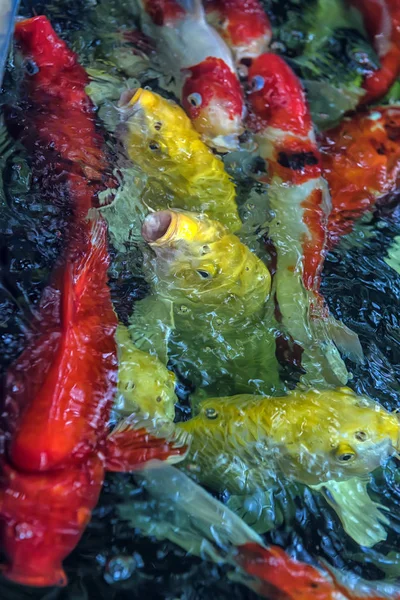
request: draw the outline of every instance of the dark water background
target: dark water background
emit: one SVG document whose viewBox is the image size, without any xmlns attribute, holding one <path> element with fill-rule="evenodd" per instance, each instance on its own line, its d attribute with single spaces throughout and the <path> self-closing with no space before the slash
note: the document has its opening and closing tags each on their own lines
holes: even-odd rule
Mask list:
<svg viewBox="0 0 400 600">
<path fill-rule="evenodd" d="M 209 598 L 256 598 L 248 589 L 227 580 L 223 569 L 189 556 L 171 543 L 161 543 L 142 537 L 116 517 L 115 504 L 126 499 L 126 484 L 131 480 L 129 475 L 108 476 L 98 506 L 80 544 L 64 563 L 71 583 L 63 590 L 46 590 L 22 588 L 0 578 L 0 600 L 36 599 L 41 600 L 124 600 L 135 598 L 198 600 Z M 383 261 L 394 237 L 400 233 L 400 192 L 384 199 L 357 227 L 355 232 L 327 257 L 323 276 L 322 291 L 334 315 L 358 333 L 366 356 L 365 365 L 347 365 L 353 374 L 351 385 L 357 392 L 367 394 L 389 409 L 398 408 L 400 372 L 400 276 Z M 1 375 L 23 349 L 25 334 L 35 317 L 35 308 L 61 247 L 61 234 L 68 221 L 68 215 L 54 204 L 48 190 L 43 194 L 38 183 L 32 180 L 29 155 L 18 143 L 12 145 L 6 136 L 0 142 L 0 167 L 3 186 L 0 196 L 0 345 Z M 338 568 L 346 567 L 369 579 L 382 578 L 383 572 L 370 562 L 378 548 L 366 552 L 363 561 L 356 555 L 360 551 L 343 532 L 335 516 L 321 499 L 307 493 L 300 499 L 283 498 L 284 502 L 295 502 L 295 518 L 288 528 L 282 527 L 265 537 L 269 541 L 278 543 L 297 557 L 311 560 L 310 555 L 319 555 Z M 47 14 L 63 39 L 77 41 L 76 33 L 86 27 L 88 46 L 82 48 L 82 56 L 96 56 L 97 40 L 89 35 L 96 3 L 64 2 L 55 1 L 51 3 L 21 2 L 21 15 Z M 380 544 L 378 550 L 384 555 L 395 547 L 400 521 L 396 521 L 400 503 L 400 482 L 394 460 L 375 479 L 371 491 L 393 510 L 394 526 L 385 543 Z M 117 309 L 145 295 L 147 287 L 128 268 L 119 263 L 119 268 L 114 270 L 111 285 Z M 4 85 L 11 81 L 13 66 L 11 61 Z M 110 23 L 112 27 L 114 5 L 110 5 Z M 63 190 L 53 190 L 55 196 Z M 117 16 L 121 20 L 121 6 Z"/>
</svg>

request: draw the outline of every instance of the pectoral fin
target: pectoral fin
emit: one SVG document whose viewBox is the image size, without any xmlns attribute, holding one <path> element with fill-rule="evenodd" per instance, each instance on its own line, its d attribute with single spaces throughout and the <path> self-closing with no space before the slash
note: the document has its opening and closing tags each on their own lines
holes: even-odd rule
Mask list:
<svg viewBox="0 0 400 600">
<path fill-rule="evenodd" d="M 176 430 L 173 423 L 167 422 L 162 424 L 157 420 L 157 426 L 150 420 L 137 420 L 134 415 L 122 421 L 112 432 L 107 439 L 106 456 L 106 470 L 117 472 L 128 472 L 133 471 L 149 461 L 155 459 L 172 463 L 180 462 L 186 456 L 190 442 L 190 436 L 184 432 Z"/>
<path fill-rule="evenodd" d="M 390 520 L 381 512 L 389 510 L 384 506 L 373 501 L 369 496 L 367 490 L 368 481 L 364 481 L 357 478 L 353 478 L 343 482 L 330 481 L 320 485 L 311 487 L 321 492 L 327 501 L 337 514 L 341 521 L 346 533 L 362 546 L 371 547 L 387 538 L 387 532 L 384 526 L 390 525 Z"/>
</svg>

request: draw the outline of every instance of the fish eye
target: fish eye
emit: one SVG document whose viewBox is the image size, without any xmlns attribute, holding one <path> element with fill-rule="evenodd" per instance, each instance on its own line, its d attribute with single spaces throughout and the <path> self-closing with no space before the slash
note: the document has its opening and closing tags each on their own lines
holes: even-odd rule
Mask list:
<svg viewBox="0 0 400 600">
<path fill-rule="evenodd" d="M 39 68 L 36 63 L 36 62 L 31 59 L 27 59 L 25 62 L 24 66 L 26 71 L 28 75 L 32 76 L 39 72 Z"/>
<path fill-rule="evenodd" d="M 151 141 L 149 144 L 149 148 L 151 151 L 155 151 L 160 149 L 160 145 L 156 142 L 155 141 Z"/>
<path fill-rule="evenodd" d="M 197 270 L 197 272 L 203 280 L 204 279 L 209 279 L 211 278 L 211 274 L 207 271 L 203 270 Z"/>
<path fill-rule="evenodd" d="M 360 430 L 355 433 L 355 437 L 358 441 L 363 442 L 367 440 L 367 436 L 368 437 L 366 432 Z"/>
<path fill-rule="evenodd" d="M 218 412 L 213 408 L 208 408 L 205 410 L 205 414 L 207 418 L 213 420 L 217 418 L 218 416 Z"/>
<path fill-rule="evenodd" d="M 156 131 L 160 131 L 162 127 L 162 123 L 161 122 L 157 122 L 154 124 L 154 128 Z"/>
<path fill-rule="evenodd" d="M 344 463 L 348 463 L 352 461 L 355 458 L 355 454 L 349 453 L 345 453 L 338 455 L 337 458 L 338 461 Z"/>
<path fill-rule="evenodd" d="M 188 102 L 194 107 L 200 107 L 202 103 L 202 96 L 198 93 L 191 93 L 187 98 Z"/>
<path fill-rule="evenodd" d="M 264 87 L 265 81 L 263 77 L 259 75 L 255 75 L 257 76 L 254 76 L 251 82 L 251 92 L 255 92 L 259 91 Z"/>
</svg>

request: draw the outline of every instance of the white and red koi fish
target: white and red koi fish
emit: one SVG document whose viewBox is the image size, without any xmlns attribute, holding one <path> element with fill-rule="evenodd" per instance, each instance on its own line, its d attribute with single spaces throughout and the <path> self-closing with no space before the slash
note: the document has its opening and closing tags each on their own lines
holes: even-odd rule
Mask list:
<svg viewBox="0 0 400 600">
<path fill-rule="evenodd" d="M 176 80 L 182 105 L 191 119 L 195 128 L 203 137 L 206 142 L 221 151 L 227 151 L 238 147 L 238 137 L 243 131 L 242 120 L 245 108 L 242 91 L 235 69 L 231 52 L 218 33 L 206 21 L 204 12 L 200 0 L 140 0 L 142 11 L 142 28 L 144 33 L 155 40 L 160 56 L 166 58 L 167 66 Z"/>
<path fill-rule="evenodd" d="M 400 0 L 348 0 L 349 4 L 360 11 L 365 28 L 378 55 L 381 65 L 379 69 L 366 77 L 363 86 L 367 93 L 359 100 L 362 104 L 374 101 L 385 95 L 400 73 Z"/>
<path fill-rule="evenodd" d="M 249 97 L 251 112 L 249 124 L 254 133 L 260 156 L 265 160 L 268 172 L 264 179 L 269 185 L 269 200 L 273 216 L 269 226 L 269 234 L 277 252 L 277 266 L 274 283 L 283 328 L 304 350 L 302 362 L 308 372 L 306 378 L 309 383 L 320 381 L 312 378 L 321 374 L 325 383 L 345 383 L 349 375 L 331 338 L 353 359 L 361 359 L 362 352 L 357 336 L 331 317 L 319 293 L 321 273 L 326 252 L 327 222 L 331 207 L 331 202 L 328 187 L 323 177 L 319 153 L 306 100 L 299 80 L 282 58 L 273 54 L 263 54 L 252 62 L 249 71 L 250 92 Z"/>
<path fill-rule="evenodd" d="M 207 20 L 218 31 L 232 51 L 236 64 L 248 62 L 266 52 L 272 37 L 271 25 L 261 3 L 257 0 L 205 0 L 205 7 Z"/>
</svg>

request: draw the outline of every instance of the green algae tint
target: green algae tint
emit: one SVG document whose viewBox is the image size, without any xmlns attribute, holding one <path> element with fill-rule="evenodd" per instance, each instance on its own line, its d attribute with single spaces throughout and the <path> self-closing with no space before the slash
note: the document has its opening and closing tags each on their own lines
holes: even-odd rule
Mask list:
<svg viewBox="0 0 400 600">
<path fill-rule="evenodd" d="M 127 161 L 117 129 L 121 117 L 115 107 L 123 91 L 141 86 L 174 100 L 174 86 L 168 77 L 161 75 L 156 60 L 149 60 L 147 43 L 136 34 L 137 14 L 129 5 L 53 1 L 49 6 L 36 2 L 22 3 L 20 15 L 46 14 L 61 37 L 77 52 L 92 81 L 86 90 L 97 107 L 98 124 L 106 131 L 107 144 L 119 186 L 100 195 L 101 212 L 108 222 L 112 261 L 109 274 L 114 306 L 120 322 L 129 328 L 130 340 L 120 333 L 120 353 L 128 352 L 132 339 L 141 350 L 150 350 L 155 360 L 144 366 L 153 382 L 155 364 L 160 385 L 166 380 L 167 398 L 161 397 L 158 409 L 175 400 L 175 422 L 183 423 L 195 414 L 203 397 L 248 393 L 268 393 L 276 396 L 294 388 L 302 376 L 299 350 L 279 333 L 278 316 L 269 306 L 240 316 L 236 311 L 209 309 L 206 316 L 184 291 L 172 287 L 168 295 L 155 265 L 155 255 L 139 234 L 157 188 L 144 171 Z M 65 562 L 70 584 L 63 590 L 24 589 L 1 578 L 0 596 L 5 599 L 121 600 L 149 596 L 156 599 L 255 598 L 255 594 L 228 576 L 229 567 L 215 565 L 217 551 L 213 544 L 200 548 L 190 544 L 193 524 L 185 522 L 187 537 L 172 535 L 168 523 L 173 522 L 170 509 L 151 496 L 152 481 L 145 484 L 129 475 L 109 475 L 92 519 L 78 547 Z M 368 580 L 397 581 L 400 576 L 399 532 L 400 482 L 397 459 L 391 459 L 356 490 L 346 488 L 350 516 L 355 512 L 360 521 L 354 538 L 347 534 L 332 505 L 346 494 L 333 486 L 323 494 L 298 480 L 288 487 L 277 476 L 268 496 L 250 495 L 245 505 L 225 486 L 204 481 L 205 488 L 255 524 L 263 508 L 264 541 L 280 545 L 294 557 L 310 562 L 320 557 L 339 570 L 346 569 Z M 332 314 L 359 335 L 366 360 L 361 364 L 344 360 L 351 388 L 358 394 L 367 396 L 389 411 L 399 410 L 400 390 L 400 278 L 397 259 L 400 230 L 399 195 L 394 191 L 361 219 L 356 226 L 326 258 L 321 289 Z M 62 196 L 63 187 L 41 193 L 40 181 L 32 180 L 29 152 L 2 125 L 0 134 L 1 172 L 0 216 L 1 230 L 0 337 L 2 375 L 24 348 L 26 334 L 35 323 L 37 304 L 62 246 L 62 233 L 68 222 L 68 210 L 63 211 L 48 199 Z M 362 93 L 361 84 L 364 73 L 378 61 L 360 26 L 339 2 L 314 1 L 305 7 L 297 2 L 267 2 L 274 31 L 274 50 L 286 57 L 306 86 L 315 123 L 323 129 L 339 122 L 344 112 L 355 107 Z M 237 238 L 274 271 L 274 250 L 268 244 L 267 188 L 253 179 L 259 167 L 249 149 L 223 156 L 224 165 L 235 183 L 240 216 L 244 224 Z M 6 72 L 2 102 L 6 114 L 10 105 L 19 105 L 19 85 L 26 68 L 17 53 L 11 52 Z M 113 416 L 116 421 L 130 404 L 121 387 Z M 256 364 L 265 355 L 271 355 L 272 372 L 260 374 Z M 367 530 L 371 525 L 377 544 L 369 548 Z M 276 338 L 279 346 L 279 365 L 270 349 Z M 210 404 L 206 417 L 213 423 L 218 411 Z M 179 502 L 175 506 L 176 525 L 183 525 Z M 387 99 L 393 103 L 399 98 L 394 85 Z M 203 286 L 207 265 L 198 272 L 199 284 Z M 354 508 L 367 501 L 362 519 Z M 188 549 L 207 557 L 207 561 L 186 553 Z M 235 375 L 245 382 L 240 390 L 235 384 Z M 172 190 L 161 190 L 172 203 Z M 192 477 L 202 483 L 201 471 Z M 175 397 L 170 389 L 175 376 Z M 155 516 L 150 528 L 148 514 Z M 137 527 L 151 536 L 141 535 Z M 214 243 L 209 239 L 202 246 Z"/>
</svg>

